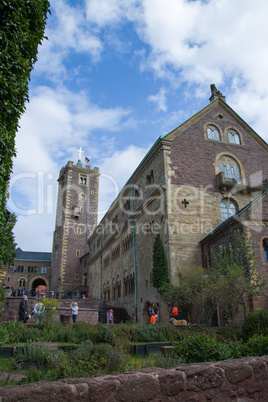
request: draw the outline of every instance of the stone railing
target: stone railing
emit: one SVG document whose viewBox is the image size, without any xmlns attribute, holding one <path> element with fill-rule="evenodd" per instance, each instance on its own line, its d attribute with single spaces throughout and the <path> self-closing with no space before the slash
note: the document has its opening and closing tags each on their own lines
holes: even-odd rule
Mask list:
<svg viewBox="0 0 268 402">
<path fill-rule="evenodd" d="M 89 401 L 98 402 L 119 401 L 126 402 L 153 401 L 157 402 L 172 401 L 194 401 L 203 402 L 212 401 L 216 402 L 237 401 L 247 402 L 252 401 L 268 401 L 268 356 L 263 356 L 209 363 L 203 363 L 179 366 L 168 370 L 153 368 L 132 371 L 124 374 L 113 376 L 103 376 L 90 378 L 66 379 L 53 382 L 40 382 L 22 386 L 6 386 L 0 389 L 0 401 L 5 402 L 25 401 L 30 402 L 38 400 L 43 402 L 50 401 Z"/>
</svg>

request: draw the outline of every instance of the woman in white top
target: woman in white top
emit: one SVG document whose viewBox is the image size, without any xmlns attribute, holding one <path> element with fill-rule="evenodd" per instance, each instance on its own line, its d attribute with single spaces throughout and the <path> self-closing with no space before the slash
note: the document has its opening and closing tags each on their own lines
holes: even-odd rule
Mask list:
<svg viewBox="0 0 268 402">
<path fill-rule="evenodd" d="M 70 307 L 71 307 L 72 311 L 73 324 L 74 323 L 75 323 L 77 318 L 78 312 L 78 304 L 77 302 L 73 302 Z"/>
</svg>

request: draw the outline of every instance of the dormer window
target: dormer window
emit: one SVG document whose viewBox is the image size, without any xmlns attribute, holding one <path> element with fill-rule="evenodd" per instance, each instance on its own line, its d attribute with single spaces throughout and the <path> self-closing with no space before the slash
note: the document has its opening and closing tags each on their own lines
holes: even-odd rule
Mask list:
<svg viewBox="0 0 268 402">
<path fill-rule="evenodd" d="M 237 145 L 241 144 L 240 139 L 240 138 L 239 134 L 234 131 L 233 132 L 229 131 L 228 134 L 228 142 L 234 144 L 239 144 Z"/>
<path fill-rule="evenodd" d="M 220 136 L 219 132 L 215 127 L 211 126 L 207 128 L 207 138 L 211 140 L 220 141 Z"/>
</svg>

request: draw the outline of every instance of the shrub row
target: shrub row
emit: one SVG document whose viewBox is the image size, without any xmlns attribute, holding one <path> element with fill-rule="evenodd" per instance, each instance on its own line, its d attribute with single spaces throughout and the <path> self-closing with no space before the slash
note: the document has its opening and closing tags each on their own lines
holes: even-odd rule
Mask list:
<svg viewBox="0 0 268 402">
<path fill-rule="evenodd" d="M 248 339 L 247 343 L 235 342 L 220 342 L 216 339 L 207 335 L 201 334 L 187 337 L 179 342 L 178 341 L 174 342 L 175 352 L 174 354 L 185 363 L 193 363 L 200 362 L 217 361 L 238 358 L 252 356 L 260 356 L 268 354 L 268 336 L 260 335 L 256 335 Z"/>
<path fill-rule="evenodd" d="M 184 339 L 196 333 L 202 333 L 213 337 L 220 341 L 225 340 L 229 340 L 233 341 L 242 339 L 246 341 L 255 334 L 258 335 L 266 335 L 268 332 L 268 310 L 262 310 L 248 314 L 242 327 L 237 325 L 230 326 L 222 328 L 200 328 L 192 327 L 178 328 L 173 326 L 168 323 L 161 323 L 153 326 L 144 324 L 121 324 L 113 328 L 108 327 L 100 324 L 94 326 L 81 321 L 76 322 L 75 325 L 71 325 L 64 327 L 60 322 L 49 322 L 43 326 L 36 326 L 28 327 L 21 323 L 10 322 L 4 324 L 0 324 L 0 344 L 4 344 L 41 341 L 62 343 L 67 342 L 76 344 L 80 344 L 86 340 L 91 340 L 94 344 L 99 343 L 108 343 L 113 345 L 120 340 L 126 343 L 149 342 L 158 342 L 167 341 L 171 342 Z"/>
</svg>

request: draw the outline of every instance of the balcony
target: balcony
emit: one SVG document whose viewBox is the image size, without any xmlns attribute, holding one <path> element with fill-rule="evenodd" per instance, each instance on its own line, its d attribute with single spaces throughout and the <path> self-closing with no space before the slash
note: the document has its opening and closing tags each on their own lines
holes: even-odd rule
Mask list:
<svg viewBox="0 0 268 402">
<path fill-rule="evenodd" d="M 236 180 L 233 178 L 229 178 L 225 177 L 224 172 L 221 171 L 221 172 L 217 174 L 216 178 L 217 182 L 217 185 L 219 188 L 220 189 L 226 190 L 231 188 L 238 184 Z"/>
</svg>

